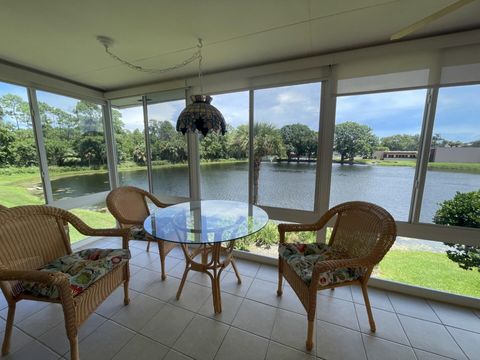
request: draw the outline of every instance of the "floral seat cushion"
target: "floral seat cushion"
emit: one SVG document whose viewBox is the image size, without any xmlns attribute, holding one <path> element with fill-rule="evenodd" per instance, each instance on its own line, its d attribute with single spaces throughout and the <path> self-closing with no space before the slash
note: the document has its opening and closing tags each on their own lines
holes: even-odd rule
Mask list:
<svg viewBox="0 0 480 360">
<path fill-rule="evenodd" d="M 318 261 L 322 261 L 347 258 L 346 254 L 332 248 L 326 244 L 318 243 L 314 244 L 281 244 L 279 247 L 279 254 L 303 281 L 308 285 L 311 283 L 313 268 Z M 320 274 L 319 286 L 324 286 L 333 285 L 338 283 L 356 280 L 362 276 L 365 271 L 361 268 L 340 268 L 332 271 L 324 272 Z"/>
<path fill-rule="evenodd" d="M 131 227 L 130 228 L 130 238 L 134 240 L 141 240 L 143 241 L 148 240 L 147 237 L 146 231 L 144 230 L 143 226 L 139 225 L 135 225 Z"/>
<path fill-rule="evenodd" d="M 73 296 L 79 295 L 95 282 L 104 276 L 114 268 L 130 259 L 130 254 L 129 250 L 123 249 L 101 249 L 93 248 L 76 252 L 72 254 L 61 257 L 43 266 L 39 271 L 58 272 L 66 274 L 69 279 L 71 291 Z M 55 299 L 59 297 L 58 287 L 36 282 L 23 282 L 22 286 L 24 290 L 36 296 L 43 296 Z"/>
</svg>

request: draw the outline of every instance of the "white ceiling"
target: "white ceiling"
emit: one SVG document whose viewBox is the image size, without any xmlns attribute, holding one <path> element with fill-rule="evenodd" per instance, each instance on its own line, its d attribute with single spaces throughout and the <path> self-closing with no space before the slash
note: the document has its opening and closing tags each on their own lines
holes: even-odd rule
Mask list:
<svg viewBox="0 0 480 360">
<path fill-rule="evenodd" d="M 121 65 L 107 55 L 96 39 L 96 35 L 107 35 L 115 40 L 112 51 L 121 57 L 144 67 L 165 68 L 181 62 L 194 52 L 198 36 L 204 39 L 204 73 L 249 66 L 389 42 L 389 37 L 398 30 L 454 2 L 454 0 L 217 0 L 81 0 L 46 0 L 4 1 L 0 6 L 0 59 L 103 90 L 112 90 L 169 79 L 186 77 L 196 74 L 195 64 L 162 75 L 141 73 Z M 420 37 L 469 29 L 480 28 L 480 0 L 476 1 L 436 21 L 407 38 Z"/>
</svg>

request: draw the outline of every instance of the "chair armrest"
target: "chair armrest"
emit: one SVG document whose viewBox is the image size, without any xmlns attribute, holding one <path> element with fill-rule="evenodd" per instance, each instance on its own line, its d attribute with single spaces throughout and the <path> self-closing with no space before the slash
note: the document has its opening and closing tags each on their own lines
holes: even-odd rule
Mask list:
<svg viewBox="0 0 480 360">
<path fill-rule="evenodd" d="M 68 277 L 64 274 L 59 272 L 52 272 L 36 270 L 14 270 L 2 269 L 0 272 L 0 281 L 28 281 L 44 283 L 50 285 L 59 285 L 64 284 L 69 285 Z"/>
<path fill-rule="evenodd" d="M 130 230 L 129 228 L 120 228 L 100 229 L 96 229 L 92 228 L 75 215 L 67 211 L 63 211 L 62 218 L 74 226 L 78 231 L 84 235 L 93 236 L 101 236 L 122 237 L 122 246 L 124 249 L 128 249 L 128 245 Z"/>
<path fill-rule="evenodd" d="M 0 281 L 29 281 L 43 283 L 49 285 L 57 286 L 62 303 L 71 307 L 73 307 L 73 296 L 70 288 L 70 284 L 68 278 L 65 274 L 58 272 L 52 272 L 36 270 L 16 270 L 0 269 Z"/>
<path fill-rule="evenodd" d="M 155 206 L 159 207 L 160 208 L 164 208 L 170 206 L 170 204 L 166 204 L 160 201 L 156 196 L 151 193 L 147 192 L 144 192 L 145 196 L 149 198 Z"/>
</svg>

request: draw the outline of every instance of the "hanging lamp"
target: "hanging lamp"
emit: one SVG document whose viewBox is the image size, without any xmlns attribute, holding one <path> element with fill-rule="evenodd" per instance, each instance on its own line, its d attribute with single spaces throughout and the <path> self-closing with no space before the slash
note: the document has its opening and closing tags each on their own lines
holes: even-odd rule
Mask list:
<svg viewBox="0 0 480 360">
<path fill-rule="evenodd" d="M 209 132 L 225 134 L 226 132 L 226 123 L 224 118 L 220 111 L 215 106 L 211 105 L 212 97 L 208 95 L 203 95 L 202 72 L 202 60 L 201 49 L 203 45 L 200 38 L 197 46 L 199 50 L 198 63 L 198 74 L 200 89 L 200 95 L 192 95 L 190 98 L 192 103 L 186 106 L 180 114 L 177 121 L 176 130 L 184 134 L 188 132 L 198 132 L 206 136 Z"/>
</svg>

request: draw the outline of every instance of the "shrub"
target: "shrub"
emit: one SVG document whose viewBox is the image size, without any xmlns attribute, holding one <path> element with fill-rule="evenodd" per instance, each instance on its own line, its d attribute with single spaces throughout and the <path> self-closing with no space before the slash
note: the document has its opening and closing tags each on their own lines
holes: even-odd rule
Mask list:
<svg viewBox="0 0 480 360">
<path fill-rule="evenodd" d="M 464 193 L 457 192 L 453 199 L 447 200 L 442 203 L 436 213 L 433 220 L 437 224 L 480 228 L 480 190 Z M 480 248 L 471 245 L 455 244 L 445 243 L 454 250 L 447 250 L 447 257 L 453 261 L 458 263 L 461 268 L 468 270 L 476 268 L 480 271 Z"/>
</svg>

